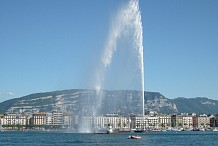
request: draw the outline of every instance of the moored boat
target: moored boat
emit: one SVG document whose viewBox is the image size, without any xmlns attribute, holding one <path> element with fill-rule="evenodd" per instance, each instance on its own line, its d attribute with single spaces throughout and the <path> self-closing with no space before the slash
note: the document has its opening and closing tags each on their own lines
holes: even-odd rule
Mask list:
<svg viewBox="0 0 218 146">
<path fill-rule="evenodd" d="M 128 139 L 140 139 L 141 137 L 137 135 L 130 135 L 130 136 L 126 138 Z"/>
<path fill-rule="evenodd" d="M 107 133 L 109 134 L 113 133 L 113 130 L 111 125 L 109 123 L 108 126 Z"/>
<path fill-rule="evenodd" d="M 215 128 L 212 130 L 218 132 L 218 128 Z"/>
</svg>

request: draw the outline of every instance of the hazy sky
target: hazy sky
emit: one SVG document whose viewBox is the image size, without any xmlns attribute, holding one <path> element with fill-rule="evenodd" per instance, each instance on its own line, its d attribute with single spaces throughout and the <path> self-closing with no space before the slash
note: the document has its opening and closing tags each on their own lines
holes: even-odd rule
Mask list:
<svg viewBox="0 0 218 146">
<path fill-rule="evenodd" d="M 0 0 L 0 102 L 9 99 L 26 95 L 33 93 L 76 88 L 90 88 L 90 82 L 91 82 L 106 41 L 111 22 L 117 11 L 124 4 L 129 2 L 126 0 L 18 0 Z M 162 93 L 166 98 L 187 97 L 206 97 L 218 100 L 218 0 L 140 0 L 139 5 L 141 11 L 143 28 L 143 33 L 145 80 L 145 91 L 156 91 Z"/>
</svg>

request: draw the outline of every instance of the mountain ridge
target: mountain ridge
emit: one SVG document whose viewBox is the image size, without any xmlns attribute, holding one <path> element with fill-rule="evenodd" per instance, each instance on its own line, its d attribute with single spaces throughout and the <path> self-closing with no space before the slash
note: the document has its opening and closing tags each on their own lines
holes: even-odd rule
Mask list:
<svg viewBox="0 0 218 146">
<path fill-rule="evenodd" d="M 53 110 L 59 110 L 73 114 L 78 115 L 82 112 L 88 115 L 92 113 L 91 105 L 96 103 L 98 96 L 96 90 L 88 89 L 69 89 L 65 90 L 61 90 L 48 92 L 35 93 L 31 94 L 18 98 L 11 99 L 4 101 L 0 103 L 0 113 L 15 112 L 49 112 Z M 145 111 L 156 111 L 159 113 L 163 113 L 167 114 L 174 113 L 218 113 L 218 101 L 203 97 L 190 98 L 180 97 L 173 99 L 169 99 L 165 97 L 165 96 L 158 92 L 154 92 L 144 91 L 144 99 Z M 103 95 L 102 103 L 100 108 L 102 112 L 101 114 L 112 113 L 126 114 L 135 113 L 140 110 L 141 106 L 141 91 L 131 90 L 103 90 L 101 94 Z"/>
</svg>

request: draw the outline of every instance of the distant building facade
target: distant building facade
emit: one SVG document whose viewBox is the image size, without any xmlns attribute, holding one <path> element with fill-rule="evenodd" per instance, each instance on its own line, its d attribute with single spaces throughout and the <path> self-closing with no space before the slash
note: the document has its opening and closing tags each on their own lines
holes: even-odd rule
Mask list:
<svg viewBox="0 0 218 146">
<path fill-rule="evenodd" d="M 46 113 L 34 113 L 32 116 L 32 118 L 30 118 L 30 124 L 33 125 L 46 125 Z"/>
</svg>

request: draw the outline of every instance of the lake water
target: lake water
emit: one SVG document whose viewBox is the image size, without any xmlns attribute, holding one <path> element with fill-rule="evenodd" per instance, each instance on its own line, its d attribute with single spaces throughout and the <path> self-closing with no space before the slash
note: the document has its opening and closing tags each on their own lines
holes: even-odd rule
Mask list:
<svg viewBox="0 0 218 146">
<path fill-rule="evenodd" d="M 93 145 L 105 145 L 128 146 L 135 145 L 140 146 L 138 145 L 153 146 L 218 146 L 218 132 L 198 131 L 193 131 L 189 132 L 166 132 L 144 133 L 136 133 L 141 136 L 141 139 L 126 139 L 131 133 L 119 134 L 88 134 L 68 133 L 64 133 L 34 132 L 0 132 L 0 145 L 28 145 L 34 146 L 45 145 L 56 145 L 54 146 L 65 145 L 63 146 L 72 145 L 86 146 Z"/>
</svg>

